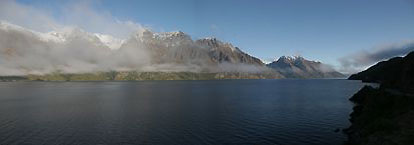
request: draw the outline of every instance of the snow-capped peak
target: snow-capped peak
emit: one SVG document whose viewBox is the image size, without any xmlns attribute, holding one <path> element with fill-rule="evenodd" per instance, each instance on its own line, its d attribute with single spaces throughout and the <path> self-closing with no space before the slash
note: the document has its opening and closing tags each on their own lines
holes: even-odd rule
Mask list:
<svg viewBox="0 0 414 145">
<path fill-rule="evenodd" d="M 299 56 L 282 56 L 277 60 L 281 60 L 294 61 L 304 59 L 303 57 Z"/>
<path fill-rule="evenodd" d="M 40 35 L 42 39 L 42 40 L 47 41 L 60 42 L 58 43 L 66 42 L 67 38 L 67 34 L 54 31 L 50 31 L 52 32 L 45 33 L 41 33 Z"/>
<path fill-rule="evenodd" d="M 206 37 L 202 39 L 207 40 L 211 40 L 216 41 L 218 39 L 215 37 Z"/>
<path fill-rule="evenodd" d="M 28 31 L 30 31 L 20 26 L 9 23 L 5 21 L 0 21 L 0 28 L 3 29 L 7 29 L 5 30 L 10 29 L 21 30 Z"/>
<path fill-rule="evenodd" d="M 180 38 L 186 38 L 188 37 L 189 39 L 189 36 L 183 32 L 181 31 L 175 31 L 171 32 L 168 32 L 154 33 L 153 37 L 157 39 L 165 40 L 169 39 Z"/>
<path fill-rule="evenodd" d="M 116 49 L 120 48 L 120 47 L 124 41 L 124 40 L 116 38 L 110 35 L 97 33 L 89 33 L 81 29 L 77 28 L 67 28 L 57 31 L 53 31 L 46 33 L 39 33 L 40 38 L 45 41 L 50 41 L 58 43 L 62 43 L 72 39 L 78 39 L 80 38 L 94 42 L 99 42 L 103 44 L 111 49 Z"/>
<path fill-rule="evenodd" d="M 99 38 L 99 39 L 103 44 L 107 46 L 111 49 L 119 49 L 124 42 L 124 40 L 116 38 L 110 35 L 95 33 L 95 36 Z"/>
<path fill-rule="evenodd" d="M 3 21 L 0 21 L 0 28 L 6 30 L 17 30 L 17 31 L 30 33 L 34 35 L 44 41 L 65 42 L 65 37 L 60 34 L 60 33 L 53 31 L 48 33 L 44 33 L 30 30 L 20 26 Z"/>
</svg>

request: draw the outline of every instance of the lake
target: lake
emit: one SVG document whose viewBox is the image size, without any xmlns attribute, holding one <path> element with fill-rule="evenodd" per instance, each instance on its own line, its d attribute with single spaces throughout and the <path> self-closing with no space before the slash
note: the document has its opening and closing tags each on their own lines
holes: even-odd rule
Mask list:
<svg viewBox="0 0 414 145">
<path fill-rule="evenodd" d="M 327 79 L 304 80 L 296 79 L 284 80 L 223 80 L 201 81 L 149 81 L 127 82 L 0 82 L 0 144 L 23 144 L 27 145 L 52 144 L 206 144 L 278 144 L 282 145 L 323 144 L 341 145 L 347 137 L 340 132 L 334 132 L 339 128 L 346 128 L 350 124 L 348 120 L 353 104 L 347 100 L 365 84 L 358 81 Z"/>
</svg>

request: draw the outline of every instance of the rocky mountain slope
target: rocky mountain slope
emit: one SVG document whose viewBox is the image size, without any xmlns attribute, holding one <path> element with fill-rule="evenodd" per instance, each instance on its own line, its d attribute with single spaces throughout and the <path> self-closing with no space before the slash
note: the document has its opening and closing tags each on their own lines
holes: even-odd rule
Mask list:
<svg viewBox="0 0 414 145">
<path fill-rule="evenodd" d="M 267 64 L 267 66 L 274 69 L 278 71 L 283 75 L 289 78 L 339 78 L 344 77 L 344 75 L 336 71 L 331 67 L 320 62 L 313 61 L 307 60 L 304 58 L 299 56 L 293 57 L 285 56 L 281 56 L 278 60 L 273 62 L 269 64 Z"/>
<path fill-rule="evenodd" d="M 190 36 L 181 31 L 156 33 L 147 29 L 133 33 L 128 39 L 119 39 L 109 35 L 87 32 L 78 28 L 68 28 L 46 33 L 36 32 L 10 23 L 0 22 L 0 71 L 0 76 L 14 75 L 47 74 L 58 72 L 65 74 L 85 74 L 101 72 L 180 72 L 203 73 L 234 73 L 232 74 L 243 73 L 258 74 L 262 73 L 269 78 L 335 78 L 344 76 L 330 67 L 319 62 L 311 61 L 305 59 L 301 57 L 281 57 L 278 61 L 265 65 L 261 60 L 246 53 L 229 43 L 223 42 L 215 38 L 205 38 L 197 40 L 192 40 Z"/>
<path fill-rule="evenodd" d="M 225 43 L 220 41 L 215 38 L 206 38 L 204 39 L 200 39 L 195 42 L 199 45 L 199 46 L 208 50 L 208 53 L 210 57 L 214 62 L 223 63 L 223 62 L 238 63 L 248 64 L 251 65 L 264 66 L 264 64 L 260 59 L 253 57 L 246 53 L 245 53 L 238 48 L 229 43 Z"/>
<path fill-rule="evenodd" d="M 380 62 L 364 71 L 353 75 L 349 79 L 380 83 L 380 88 L 375 88 L 366 86 L 353 96 L 352 96 L 350 100 L 355 103 L 350 120 L 352 124 L 345 132 L 348 136 L 349 139 L 347 144 L 354 145 L 411 145 L 414 141 L 414 77 L 414 52 L 410 52 L 407 56 L 393 58 L 387 61 Z"/>
<path fill-rule="evenodd" d="M 193 72 L 214 73 L 227 72 L 250 73 L 270 72 L 274 74 L 276 79 L 282 77 L 278 72 L 267 68 L 260 60 L 243 52 L 243 51 L 229 43 L 222 42 L 214 38 L 207 38 L 193 41 L 190 36 L 180 31 L 176 32 L 169 32 L 155 33 L 147 29 L 143 31 L 138 31 L 130 37 L 124 40 L 118 39 L 109 35 L 90 33 L 77 28 L 68 28 L 63 30 L 45 33 L 32 31 L 9 23 L 0 22 L 0 67 L 2 71 L 0 75 L 15 75 L 38 74 L 45 74 L 54 72 L 71 73 L 83 73 L 117 71 L 154 72 Z"/>
</svg>

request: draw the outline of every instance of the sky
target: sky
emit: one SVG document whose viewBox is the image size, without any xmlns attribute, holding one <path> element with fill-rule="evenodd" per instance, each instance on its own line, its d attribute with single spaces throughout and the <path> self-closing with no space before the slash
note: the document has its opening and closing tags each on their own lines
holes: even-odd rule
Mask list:
<svg viewBox="0 0 414 145">
<path fill-rule="evenodd" d="M 380 52 L 388 47 L 403 46 L 407 43 L 411 45 L 414 41 L 414 0 L 173 0 L 101 0 L 79 1 L 43 0 L 16 0 L 17 4 L 46 13 L 54 21 L 61 24 L 70 24 L 74 20 L 66 17 L 76 17 L 83 14 L 92 17 L 98 15 L 104 19 L 115 19 L 136 26 L 148 27 L 159 32 L 180 30 L 190 35 L 195 39 L 212 36 L 231 43 L 244 51 L 265 61 L 270 61 L 283 55 L 300 55 L 306 58 L 330 64 L 338 68 L 357 60 L 343 60 L 356 55 L 360 58 L 373 53 Z M 72 23 L 90 31 L 109 30 L 111 25 L 104 27 L 98 27 L 87 21 L 96 21 L 96 23 L 105 23 L 106 21 L 99 19 L 89 19 L 85 17 Z M 69 7 L 80 2 L 86 9 Z M 80 13 L 77 15 L 69 15 L 66 13 Z"/>
</svg>

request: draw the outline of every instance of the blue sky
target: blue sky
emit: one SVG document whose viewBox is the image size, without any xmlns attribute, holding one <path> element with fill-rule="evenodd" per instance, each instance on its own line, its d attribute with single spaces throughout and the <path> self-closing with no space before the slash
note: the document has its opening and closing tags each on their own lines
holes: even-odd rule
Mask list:
<svg viewBox="0 0 414 145">
<path fill-rule="evenodd" d="M 173 0 L 97 0 L 88 2 L 96 11 L 111 15 L 120 20 L 129 20 L 150 27 L 156 31 L 171 31 L 180 30 L 189 34 L 195 39 L 211 36 L 230 42 L 252 55 L 265 60 L 269 60 L 282 55 L 301 55 L 307 58 L 339 66 L 338 58 L 346 56 L 364 50 L 369 50 L 378 46 L 414 39 L 414 0 L 408 0 Z M 17 2 L 47 11 L 51 11 L 56 20 L 65 12 L 61 10 L 64 5 L 71 2 L 55 0 L 18 0 Z"/>
</svg>

